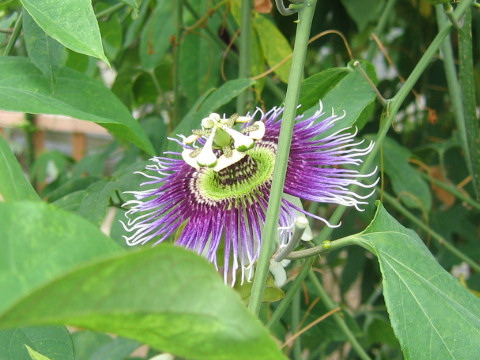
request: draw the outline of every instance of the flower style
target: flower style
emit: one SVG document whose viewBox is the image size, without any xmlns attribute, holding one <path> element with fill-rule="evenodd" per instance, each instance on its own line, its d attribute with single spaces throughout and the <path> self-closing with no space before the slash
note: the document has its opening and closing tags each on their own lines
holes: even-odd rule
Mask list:
<svg viewBox="0 0 480 360">
<path fill-rule="evenodd" d="M 225 282 L 235 283 L 237 270 L 241 270 L 242 281 L 252 275 L 252 267 L 259 256 L 261 240 L 261 232 L 265 219 L 277 149 L 282 108 L 274 108 L 267 113 L 258 110 L 251 116 L 234 116 L 227 118 L 214 114 L 202 120 L 202 129 L 187 137 L 179 135 L 183 140 L 171 139 L 183 147 L 182 153 L 174 152 L 164 153 L 173 157 L 153 157 L 152 164 L 145 166 L 149 173 L 140 173 L 149 179 L 140 185 L 148 188 L 143 191 L 133 191 L 134 199 L 124 204 L 131 207 L 125 214 L 128 220 L 124 227 L 131 235 L 125 237 L 127 243 L 132 246 L 153 241 L 155 245 L 162 242 L 180 230 L 176 244 L 195 251 L 204 256 L 218 268 L 222 265 Z M 362 162 L 361 157 L 373 150 L 373 142 L 362 148 L 358 148 L 364 141 L 354 142 L 356 133 L 346 128 L 325 136 L 325 132 L 344 116 L 339 117 L 334 114 L 321 120 L 324 115 L 321 108 L 310 118 L 298 116 L 295 122 L 284 189 L 284 193 L 307 200 L 352 206 L 359 210 L 365 199 L 373 193 L 363 197 L 351 192 L 348 187 L 353 184 L 366 188 L 373 187 L 376 183 L 367 185 L 356 179 L 373 176 L 376 171 L 362 176 L 357 170 L 344 168 L 345 164 L 357 166 Z M 284 198 L 281 204 L 279 220 L 279 246 L 285 245 L 291 238 L 295 221 L 301 212 L 332 226 L 324 219 L 309 213 Z M 236 130 L 234 125 L 242 123 L 241 130 Z M 253 120 L 260 113 L 261 120 Z"/>
</svg>

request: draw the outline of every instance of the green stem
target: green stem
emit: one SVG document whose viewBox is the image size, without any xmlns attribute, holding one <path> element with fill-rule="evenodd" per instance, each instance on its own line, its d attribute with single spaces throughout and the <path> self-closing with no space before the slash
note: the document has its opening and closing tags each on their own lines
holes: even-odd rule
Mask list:
<svg viewBox="0 0 480 360">
<path fill-rule="evenodd" d="M 383 34 L 389 17 L 394 7 L 397 0 L 389 0 L 385 6 L 376 27 L 373 32 L 375 34 Z M 371 41 L 367 51 L 366 60 L 371 61 L 375 55 L 377 48 L 377 44 L 373 41 Z"/>
<path fill-rule="evenodd" d="M 293 334 L 299 331 L 300 316 L 301 302 L 301 294 L 298 290 L 293 297 L 292 306 L 292 314 L 291 329 Z M 293 360 L 302 360 L 301 341 L 301 336 L 295 339 L 293 347 Z"/>
<path fill-rule="evenodd" d="M 399 212 L 430 235 L 436 241 L 447 250 L 460 259 L 468 264 L 474 269 L 478 272 L 480 272 L 480 265 L 466 255 L 451 244 L 444 238 L 422 222 L 418 217 L 405 208 L 392 196 L 384 192 L 384 200 Z"/>
<path fill-rule="evenodd" d="M 465 125 L 467 140 L 467 166 L 472 177 L 473 186 L 476 194 L 477 200 L 480 200 L 480 136 L 479 125 L 476 113 L 475 79 L 474 75 L 473 66 L 472 41 L 472 10 L 469 6 L 464 15 L 462 28 L 458 32 L 459 69 L 460 85 L 462 92 Z"/>
<path fill-rule="evenodd" d="M 176 34 L 174 47 L 173 72 L 173 77 L 172 82 L 174 95 L 173 114 L 172 125 L 172 129 L 176 128 L 176 127 L 180 120 L 181 116 L 181 106 L 180 83 L 180 49 L 181 41 L 183 33 L 183 0 L 176 0 Z"/>
<path fill-rule="evenodd" d="M 298 259 L 310 257 L 319 255 L 326 252 L 339 249 L 348 246 L 358 244 L 358 238 L 354 236 L 349 236 L 333 241 L 324 241 L 321 245 L 307 249 L 303 250 L 296 251 L 289 254 L 288 259 Z"/>
<path fill-rule="evenodd" d="M 22 22 L 23 14 L 21 11 L 15 23 L 13 31 L 10 37 L 6 47 L 3 54 L 5 56 L 11 55 L 10 54 L 20 33 L 22 26 Z"/>
<path fill-rule="evenodd" d="M 308 274 L 312 266 L 316 259 L 316 257 L 310 257 L 301 265 L 301 270 L 293 282 L 290 286 L 285 296 L 281 301 L 277 307 L 269 320 L 266 325 L 267 328 L 272 328 L 282 317 L 285 312 L 289 307 L 295 294 L 299 291 L 304 280 Z"/>
<path fill-rule="evenodd" d="M 480 203 L 468 197 L 460 191 L 454 186 L 429 176 L 429 175 L 422 172 L 418 172 L 422 177 L 428 181 L 432 182 L 432 183 L 453 195 L 464 202 L 478 210 L 480 210 Z"/>
<path fill-rule="evenodd" d="M 387 104 L 383 112 L 381 122 L 382 125 L 375 140 L 376 144 L 373 150 L 367 157 L 359 173 L 365 174 L 369 168 L 370 169 L 377 154 L 380 149 L 384 139 L 401 105 L 407 96 L 411 91 L 421 75 L 428 66 L 452 28 L 452 24 L 450 22 L 443 26 L 423 55 L 405 82 L 395 96 L 391 99 L 387 100 Z M 456 19 L 462 16 L 466 9 L 471 6 L 473 0 L 467 0 L 461 2 L 454 13 Z M 329 220 L 330 223 L 338 223 L 338 222 L 346 210 L 346 206 L 338 206 Z M 317 243 L 328 238 L 333 230 L 331 227 L 324 227 L 315 241 Z M 357 186 L 352 186 L 351 190 L 354 192 Z"/>
<path fill-rule="evenodd" d="M 277 237 L 278 217 L 281 203 L 294 123 L 300 88 L 303 77 L 303 73 L 304 65 L 312 21 L 316 4 L 316 0 L 307 0 L 303 8 L 299 12 L 297 29 L 290 74 L 285 103 L 285 108 L 279 137 L 278 148 L 265 224 L 262 235 L 261 252 L 253 283 L 249 309 L 255 314 L 259 313 L 269 267 L 269 262 Z"/>
<path fill-rule="evenodd" d="M 448 34 L 441 44 L 441 52 L 443 56 L 443 62 L 450 98 L 457 127 L 463 147 L 464 152 L 468 154 L 467 139 L 464 117 L 461 93 L 460 85 L 458 81 L 456 69 L 454 61 L 453 53 L 450 36 Z M 435 6 L 437 20 L 439 29 L 443 28 L 448 22 L 448 21 L 441 4 Z"/>
<path fill-rule="evenodd" d="M 114 13 L 118 11 L 128 4 L 122 2 L 120 2 L 106 9 L 95 14 L 96 18 L 98 19 L 109 16 Z"/>
<path fill-rule="evenodd" d="M 241 17 L 241 27 L 239 43 L 239 51 L 240 55 L 239 62 L 239 78 L 250 78 L 250 58 L 251 36 L 251 28 L 252 6 L 252 0 L 242 0 Z M 246 109 L 248 90 L 247 90 L 240 93 L 237 98 L 237 113 L 244 114 Z"/>
<path fill-rule="evenodd" d="M 342 316 L 335 312 L 332 316 L 334 320 L 338 326 L 345 335 L 355 351 L 362 360 L 372 360 L 365 351 L 357 340 L 352 332 L 347 325 Z M 311 270 L 309 276 L 309 277 L 322 301 L 329 311 L 334 309 L 339 306 L 333 301 L 325 290 L 316 276 Z"/>
</svg>

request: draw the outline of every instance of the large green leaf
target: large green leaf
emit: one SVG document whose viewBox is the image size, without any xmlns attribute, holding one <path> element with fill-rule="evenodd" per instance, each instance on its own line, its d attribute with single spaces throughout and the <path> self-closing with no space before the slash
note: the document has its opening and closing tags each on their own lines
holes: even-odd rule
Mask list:
<svg viewBox="0 0 480 360">
<path fill-rule="evenodd" d="M 270 67 L 274 67 L 293 53 L 290 45 L 287 40 L 277 27 L 266 17 L 259 15 L 253 18 L 252 24 L 259 38 L 265 59 Z M 283 82 L 288 83 L 291 65 L 291 59 L 289 59 L 273 71 Z"/>
<path fill-rule="evenodd" d="M 31 358 L 27 349 L 26 344 L 32 349 L 54 360 L 74 360 L 74 353 L 71 339 L 68 330 L 62 326 L 37 326 L 35 327 L 17 328 L 0 330 L 0 360 L 30 360 Z"/>
<path fill-rule="evenodd" d="M 110 239 L 104 235 L 93 225 L 81 218 L 40 202 L 16 202 L 12 203 L 0 203 L 0 247 L 4 250 L 0 251 L 0 313 L 34 289 L 60 276 L 66 272 L 86 262 L 110 255 L 117 254 L 124 251 Z"/>
<path fill-rule="evenodd" d="M 103 51 L 100 32 L 96 18 L 92 7 L 91 0 L 21 0 L 22 4 L 35 21 L 48 35 L 67 47 L 75 51 L 98 58 L 108 63 Z"/>
<path fill-rule="evenodd" d="M 261 324 L 245 307 L 236 293 L 226 286 L 211 264 L 198 255 L 182 248 L 165 245 L 143 251 L 125 253 L 90 223 L 73 215 L 41 203 L 0 203 L 0 245 L 4 250 L 0 256 L 0 327 L 13 327 L 48 324 L 68 324 L 104 332 L 113 333 L 140 341 L 159 349 L 183 356 L 199 359 L 284 359 L 275 342 Z"/>
<path fill-rule="evenodd" d="M 55 114 L 71 116 L 83 120 L 93 121 L 104 127 L 117 137 L 131 142 L 152 155 L 154 150 L 143 129 L 131 115 L 128 110 L 115 96 L 111 91 L 98 82 L 83 74 L 67 68 L 63 68 L 58 72 L 53 90 L 50 83 L 34 65 L 27 58 L 11 57 L 0 57 L 0 108 L 4 110 L 23 112 L 37 114 Z"/>
<path fill-rule="evenodd" d="M 0 135 L 0 200 L 8 201 L 29 200 L 33 201 L 36 200 L 40 200 L 37 193 L 35 191 L 24 175 L 20 165 L 5 140 Z"/>
<path fill-rule="evenodd" d="M 24 10 L 23 13 L 23 24 L 24 38 L 27 52 L 33 64 L 38 67 L 46 77 L 53 85 L 55 75 L 61 66 L 65 63 L 67 55 L 65 47 L 49 36 L 38 26 L 28 12 Z"/>
<path fill-rule="evenodd" d="M 382 205 L 379 205 L 375 219 L 361 235 L 363 245 L 374 253 L 378 258 L 383 278 L 384 295 L 392 326 L 401 344 L 405 359 L 418 360 L 441 359 L 470 360 L 478 358 L 480 339 L 480 299 L 469 291 L 456 279 L 441 267 L 414 231 L 405 228 L 386 212 Z"/>
</svg>

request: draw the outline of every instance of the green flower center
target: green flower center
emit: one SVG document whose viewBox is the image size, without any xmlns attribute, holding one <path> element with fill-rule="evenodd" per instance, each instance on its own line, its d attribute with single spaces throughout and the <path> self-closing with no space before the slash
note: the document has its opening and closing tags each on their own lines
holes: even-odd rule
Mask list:
<svg viewBox="0 0 480 360">
<path fill-rule="evenodd" d="M 275 162 L 276 146 L 269 143 L 267 144 L 260 142 L 251 149 L 246 152 L 247 155 L 239 161 L 218 172 L 206 167 L 198 179 L 197 188 L 204 199 L 215 202 L 227 199 L 238 198 L 242 198 L 246 195 L 255 195 L 257 189 L 271 180 Z"/>
</svg>

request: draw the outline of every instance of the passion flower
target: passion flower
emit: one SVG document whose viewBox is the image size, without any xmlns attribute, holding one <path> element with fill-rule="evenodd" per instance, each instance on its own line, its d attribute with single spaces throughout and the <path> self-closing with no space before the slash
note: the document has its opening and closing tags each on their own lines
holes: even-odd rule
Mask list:
<svg viewBox="0 0 480 360">
<path fill-rule="evenodd" d="M 141 191 L 131 191 L 135 198 L 124 205 L 131 208 L 125 213 L 128 220 L 124 227 L 131 235 L 125 237 L 127 244 L 132 246 L 152 242 L 156 245 L 177 233 L 176 244 L 195 251 L 204 256 L 218 268 L 222 263 L 225 282 L 235 283 L 237 270 L 241 270 L 242 280 L 252 274 L 252 267 L 259 256 L 262 230 L 268 203 L 280 129 L 280 119 L 284 108 L 274 108 L 265 114 L 259 109 L 251 116 L 232 116 L 228 118 L 213 114 L 201 120 L 201 129 L 195 130 L 187 137 L 180 135 L 181 140 L 171 139 L 183 147 L 182 152 L 170 152 L 171 157 L 154 157 L 151 164 L 146 166 L 147 173 L 142 173 L 148 180 L 139 185 L 148 189 Z M 334 114 L 323 119 L 324 114 L 321 109 L 309 118 L 297 117 L 294 128 L 284 189 L 284 193 L 307 200 L 351 206 L 359 210 L 365 198 L 349 190 L 349 186 L 354 184 L 366 188 L 373 187 L 358 180 L 375 174 L 360 175 L 358 171 L 344 166 L 356 167 L 362 162 L 361 158 L 372 150 L 373 142 L 359 148 L 363 141 L 355 142 L 355 133 L 348 128 L 324 135 L 341 117 Z M 300 212 L 322 221 L 331 227 L 325 219 L 307 212 L 287 199 L 283 199 L 278 220 L 280 245 L 285 245 L 291 237 L 294 223 Z M 236 130 L 235 125 L 241 123 L 240 127 Z M 254 120 L 260 114 L 260 120 Z"/>
</svg>

